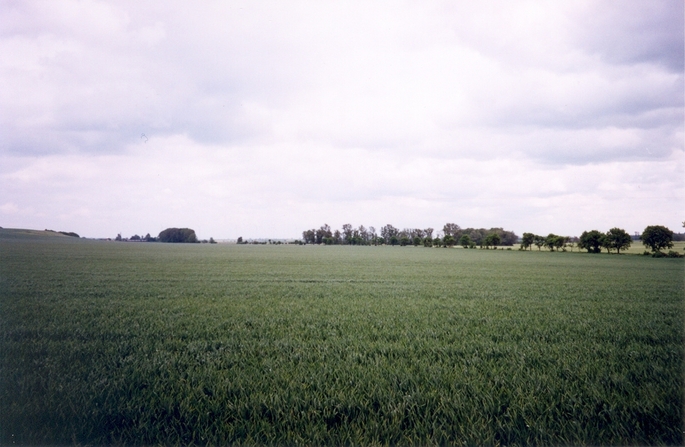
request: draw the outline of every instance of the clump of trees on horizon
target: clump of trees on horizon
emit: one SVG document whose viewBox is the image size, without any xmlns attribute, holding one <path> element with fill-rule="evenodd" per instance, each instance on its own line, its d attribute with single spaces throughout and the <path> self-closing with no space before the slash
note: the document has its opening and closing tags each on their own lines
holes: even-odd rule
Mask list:
<svg viewBox="0 0 685 447">
<path fill-rule="evenodd" d="M 147 242 L 183 243 L 205 243 L 216 244 L 216 242 L 211 236 L 209 240 L 199 240 L 196 235 L 194 229 L 184 228 L 175 228 L 168 228 L 159 233 L 158 237 L 153 237 L 148 233 L 143 237 L 136 234 L 129 238 L 122 238 L 121 233 L 116 236 L 115 241 Z"/>
<path fill-rule="evenodd" d="M 633 238 L 623 229 L 615 227 L 604 233 L 597 230 L 584 231 L 579 238 L 575 237 L 561 236 L 551 233 L 545 237 L 531 233 L 523 233 L 520 250 L 532 249 L 533 244 L 539 249 L 545 247 L 552 251 L 566 251 L 566 247 L 570 247 L 572 251 L 575 243 L 579 249 L 587 250 L 588 253 L 599 253 L 605 248 L 608 254 L 615 250 L 617 254 L 630 248 Z M 664 226 L 647 226 L 639 238 L 645 246 L 651 248 L 653 257 L 669 256 L 674 257 L 682 257 L 679 253 L 670 251 L 665 255 L 660 250 L 673 247 L 674 233 Z M 643 254 L 650 254 L 646 250 Z"/>
<path fill-rule="evenodd" d="M 518 242 L 518 237 L 514 232 L 498 228 L 484 229 L 468 228 L 462 229 L 458 224 L 448 223 L 443 226 L 442 237 L 438 235 L 433 239 L 434 229 L 429 227 L 424 229 L 416 228 L 399 229 L 390 224 L 385 225 L 377 232 L 373 226 L 366 228 L 363 224 L 356 228 L 349 224 L 344 224 L 341 230 L 332 230 L 328 224 L 324 224 L 320 228 L 303 231 L 301 243 L 307 244 L 344 245 L 397 245 L 404 246 L 408 245 L 430 247 L 451 247 L 458 243 L 463 246 L 474 248 L 478 245 L 484 248 L 495 247 L 499 245 L 510 246 Z"/>
</svg>

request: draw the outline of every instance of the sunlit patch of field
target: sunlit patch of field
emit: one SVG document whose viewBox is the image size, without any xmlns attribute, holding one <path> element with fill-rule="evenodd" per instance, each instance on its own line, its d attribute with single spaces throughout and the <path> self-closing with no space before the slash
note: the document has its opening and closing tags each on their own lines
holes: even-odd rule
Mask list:
<svg viewBox="0 0 685 447">
<path fill-rule="evenodd" d="M 563 253 L 392 247 L 184 245 L 99 242 L 52 236 L 20 235 L 0 229 L 0 443 L 56 444 L 457 444 L 468 445 L 683 444 L 683 260 Z"/>
</svg>

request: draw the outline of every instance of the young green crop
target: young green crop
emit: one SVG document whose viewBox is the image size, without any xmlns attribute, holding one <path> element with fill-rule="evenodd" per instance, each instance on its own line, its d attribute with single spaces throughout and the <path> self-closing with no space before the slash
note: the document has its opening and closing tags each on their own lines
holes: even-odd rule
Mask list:
<svg viewBox="0 0 685 447">
<path fill-rule="evenodd" d="M 97 242 L 0 230 L 0 443 L 41 444 L 404 444 L 612 444 L 683 444 L 683 260 L 632 256 L 398 247 L 185 245 Z"/>
</svg>

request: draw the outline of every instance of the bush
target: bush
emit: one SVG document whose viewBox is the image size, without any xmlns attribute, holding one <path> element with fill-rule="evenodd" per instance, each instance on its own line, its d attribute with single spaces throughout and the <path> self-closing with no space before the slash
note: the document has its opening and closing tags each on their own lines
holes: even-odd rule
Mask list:
<svg viewBox="0 0 685 447">
<path fill-rule="evenodd" d="M 669 251 L 666 256 L 670 258 L 681 258 L 684 256 L 676 251 L 670 250 Z"/>
<path fill-rule="evenodd" d="M 667 257 L 665 256 L 667 255 L 660 251 L 655 251 L 652 255 L 653 258 L 660 258 Z"/>
</svg>

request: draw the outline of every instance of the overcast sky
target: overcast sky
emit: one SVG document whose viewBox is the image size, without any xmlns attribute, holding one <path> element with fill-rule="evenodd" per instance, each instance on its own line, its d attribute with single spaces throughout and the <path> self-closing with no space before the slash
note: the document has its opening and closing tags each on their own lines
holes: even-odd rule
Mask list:
<svg viewBox="0 0 685 447">
<path fill-rule="evenodd" d="M 683 1 L 497 1 L 493 2 L 255 1 L 0 1 L 0 227 L 74 231 L 89 238 L 157 234 L 166 227 L 191 227 L 202 238 L 300 237 L 303 230 L 327 223 L 335 229 L 348 222 L 353 225 L 440 228 L 449 221 L 464 227 L 500 227 L 520 233 L 578 235 L 584 230 L 620 227 L 632 233 L 658 223 L 679 232 L 685 219 L 684 32 Z"/>
</svg>

